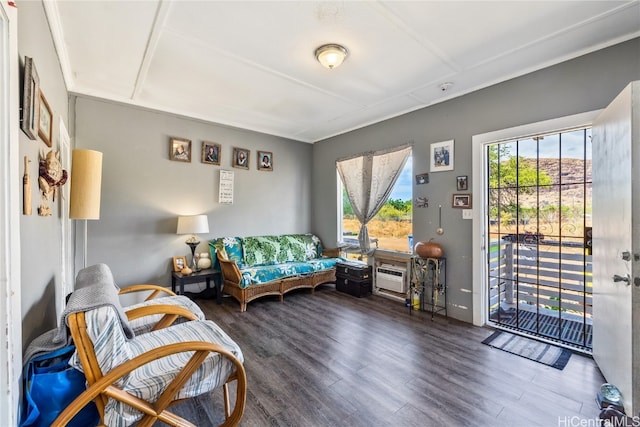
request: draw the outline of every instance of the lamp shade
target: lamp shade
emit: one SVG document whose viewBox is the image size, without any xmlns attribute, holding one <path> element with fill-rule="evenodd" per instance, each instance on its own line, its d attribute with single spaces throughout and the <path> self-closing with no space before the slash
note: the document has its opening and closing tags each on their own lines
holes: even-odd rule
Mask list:
<svg viewBox="0 0 640 427">
<path fill-rule="evenodd" d="M 207 233 L 209 232 L 208 219 L 207 215 L 196 215 L 192 216 L 182 216 L 178 217 L 177 229 L 176 234 L 196 234 Z"/>
<path fill-rule="evenodd" d="M 77 149 L 72 151 L 72 161 L 70 199 L 69 219 L 100 219 L 101 186 L 102 168 L 102 153 L 94 150 Z"/>
<path fill-rule="evenodd" d="M 348 52 L 346 48 L 340 45 L 336 44 L 326 44 L 316 49 L 315 54 L 318 61 L 325 67 L 331 69 L 335 68 L 341 65 L 347 56 Z"/>
</svg>

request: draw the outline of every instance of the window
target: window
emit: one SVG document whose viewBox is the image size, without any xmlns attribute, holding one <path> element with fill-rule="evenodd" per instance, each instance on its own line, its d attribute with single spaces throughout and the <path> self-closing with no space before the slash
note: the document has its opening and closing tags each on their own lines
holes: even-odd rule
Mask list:
<svg viewBox="0 0 640 427">
<path fill-rule="evenodd" d="M 369 233 L 372 246 L 381 249 L 404 252 L 409 252 L 410 246 L 409 240 L 412 233 L 412 157 L 410 154 L 386 202 L 377 214 L 368 224 Z M 353 246 L 355 254 L 349 254 L 356 259 L 360 253 L 355 248 L 358 244 L 358 235 L 360 228 L 360 223 L 354 214 L 344 186 L 338 173 L 338 190 L 339 240 Z"/>
</svg>

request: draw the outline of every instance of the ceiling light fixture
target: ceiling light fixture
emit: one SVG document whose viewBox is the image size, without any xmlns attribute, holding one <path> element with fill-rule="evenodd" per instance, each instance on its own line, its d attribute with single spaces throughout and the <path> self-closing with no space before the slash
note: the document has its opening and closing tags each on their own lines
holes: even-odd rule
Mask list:
<svg viewBox="0 0 640 427">
<path fill-rule="evenodd" d="M 340 45 L 336 44 L 328 44 L 320 46 L 316 49 L 315 54 L 318 61 L 325 67 L 331 69 L 335 68 L 341 65 L 342 63 L 348 55 L 348 52 L 346 48 Z"/>
</svg>

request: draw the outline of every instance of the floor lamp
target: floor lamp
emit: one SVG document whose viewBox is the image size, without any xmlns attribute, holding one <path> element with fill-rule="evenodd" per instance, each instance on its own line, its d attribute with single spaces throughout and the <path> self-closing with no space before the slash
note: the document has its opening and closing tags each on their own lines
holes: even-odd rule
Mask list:
<svg viewBox="0 0 640 427">
<path fill-rule="evenodd" d="M 77 149 L 72 152 L 71 184 L 70 195 L 70 200 L 69 219 L 84 219 L 83 242 L 83 266 L 87 268 L 87 220 L 100 219 L 101 182 L 102 170 L 102 160 L 103 154 L 97 151 L 81 149 Z"/>
</svg>

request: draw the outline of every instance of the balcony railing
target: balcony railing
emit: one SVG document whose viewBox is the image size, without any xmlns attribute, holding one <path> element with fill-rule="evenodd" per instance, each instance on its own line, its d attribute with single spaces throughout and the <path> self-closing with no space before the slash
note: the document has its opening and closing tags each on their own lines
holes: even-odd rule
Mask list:
<svg viewBox="0 0 640 427">
<path fill-rule="evenodd" d="M 586 253 L 584 246 L 575 242 L 564 242 L 545 240 L 541 237 L 533 240 L 511 239 L 492 242 L 489 258 L 489 303 L 491 320 L 497 323 L 524 330 L 531 333 L 566 342 L 570 344 L 590 348 L 591 338 L 592 290 L 592 257 Z"/>
</svg>

